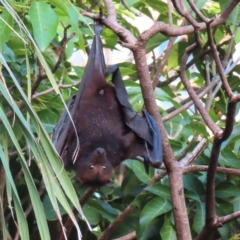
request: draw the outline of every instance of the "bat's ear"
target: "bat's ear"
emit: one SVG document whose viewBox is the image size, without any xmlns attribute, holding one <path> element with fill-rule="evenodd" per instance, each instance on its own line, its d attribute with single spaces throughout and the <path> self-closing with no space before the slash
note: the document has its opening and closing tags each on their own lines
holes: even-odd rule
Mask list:
<svg viewBox="0 0 240 240">
<path fill-rule="evenodd" d="M 112 65 L 108 67 L 105 69 L 105 77 L 107 78 L 109 75 L 114 73 L 119 70 L 119 67 L 116 65 Z"/>
</svg>

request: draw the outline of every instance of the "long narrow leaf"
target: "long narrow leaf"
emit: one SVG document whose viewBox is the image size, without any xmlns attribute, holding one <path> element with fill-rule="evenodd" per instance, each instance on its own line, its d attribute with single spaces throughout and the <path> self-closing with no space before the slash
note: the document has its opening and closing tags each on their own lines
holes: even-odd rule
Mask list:
<svg viewBox="0 0 240 240">
<path fill-rule="evenodd" d="M 5 156 L 4 152 L 1 146 L 0 147 L 0 159 L 4 168 L 6 174 L 6 178 L 9 182 L 12 188 L 13 192 L 13 198 L 15 210 L 18 222 L 18 227 L 20 235 L 22 238 L 23 239 L 29 240 L 30 239 L 29 236 L 28 225 L 25 217 L 24 212 L 22 208 L 18 193 L 13 179 L 12 176 L 11 172 L 9 168 L 8 161 Z M 1 119 L 1 115 L 0 113 L 0 117 Z M 0 109 L 1 111 L 1 107 Z"/>
<path fill-rule="evenodd" d="M 44 68 L 49 79 L 53 87 L 56 92 L 60 97 L 63 103 L 69 114 L 70 116 L 70 114 L 62 96 L 60 92 L 57 84 L 49 67 L 41 53 L 37 45 L 28 30 L 22 22 L 21 20 L 8 3 L 7 1 L 2 1 L 2 2 L 5 7 L 12 15 L 15 20 L 19 25 L 20 28 L 25 31 L 25 32 L 29 38 L 32 42 L 36 50 L 36 53 L 41 63 Z M 45 130 L 40 123 L 39 119 L 35 113 L 26 97 L 25 93 L 24 93 L 15 77 L 12 73 L 2 56 L 0 56 L 0 60 L 5 67 L 6 67 L 22 97 L 28 109 L 30 116 L 32 113 L 32 118 L 37 120 L 37 125 L 36 130 L 39 127 L 43 134 L 42 135 L 46 139 L 48 143 L 45 145 L 43 145 L 43 147 L 47 147 L 48 149 L 53 149 L 53 146 Z M 80 213 L 84 217 L 81 210 L 76 193 L 69 179 L 65 173 L 64 172 L 59 180 L 66 194 L 69 198 L 75 207 Z M 60 173 L 60 169 L 61 169 L 59 164 L 54 164 L 53 167 L 57 175 Z M 50 159 L 55 163 L 56 163 L 55 158 L 56 160 L 56 153 L 53 153 L 53 158 Z M 51 146 L 50 148 L 49 146 L 49 142 Z M 46 148 L 45 151 L 47 151 Z M 76 128 L 75 131 L 76 133 Z M 53 152 L 52 150 L 50 151 Z"/>
<path fill-rule="evenodd" d="M 20 147 L 12 129 L 10 124 L 1 108 L 0 110 L 0 117 L 10 136 L 12 141 L 13 141 L 14 145 L 17 150 L 20 157 L 22 169 L 23 169 L 24 174 L 26 182 L 31 199 L 36 218 L 38 225 L 39 231 L 42 239 L 50 239 L 50 234 L 49 234 L 47 222 L 42 203 L 35 185 L 26 163 L 26 159 L 24 157 L 22 153 L 21 147 Z"/>
<path fill-rule="evenodd" d="M 61 177 L 58 178 L 64 190 L 71 201 L 78 210 L 85 220 L 85 218 L 80 207 L 75 191 L 67 175 L 63 170 L 56 153 L 48 136 L 40 121 L 29 103 L 26 97 L 14 76 L 5 61 L 0 54 L 0 60 L 4 65 L 9 72 L 17 87 L 19 91 L 22 95 L 24 99 L 29 110 L 29 114 L 34 124 L 36 129 L 38 129 L 39 135 L 40 140 L 41 138 L 41 143 L 43 143 L 43 147 L 47 147 L 49 149 L 43 149 L 47 152 L 51 154 L 48 157 L 53 165 L 57 175 L 61 174 Z M 22 127 L 23 133 L 28 140 L 28 144 L 35 142 L 35 138 L 31 131 L 30 132 L 30 127 L 28 123 L 23 116 L 21 112 L 18 108 L 15 102 L 11 99 L 6 90 L 4 85 L 0 81 L 0 89 L 2 93 L 6 99 L 13 108 L 16 114 L 19 119 L 19 123 Z M 78 232 L 79 238 L 81 237 L 81 233 L 79 227 L 75 218 L 67 201 L 63 193 L 56 195 L 57 199 L 61 202 L 63 206 L 68 213 L 74 223 L 76 227 Z M 36 144 L 32 144 L 31 149 L 36 157 L 36 159 L 43 159 L 46 161 L 48 161 L 44 154 L 40 154 L 37 152 L 41 151 L 41 147 L 36 147 Z M 52 197 L 53 205 L 57 211 L 58 208 Z M 52 180 L 56 177 L 52 176 Z"/>
</svg>

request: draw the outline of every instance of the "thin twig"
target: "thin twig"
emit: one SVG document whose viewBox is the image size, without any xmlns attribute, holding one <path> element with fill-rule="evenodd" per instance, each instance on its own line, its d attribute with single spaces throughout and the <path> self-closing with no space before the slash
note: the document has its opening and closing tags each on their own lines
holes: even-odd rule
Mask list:
<svg viewBox="0 0 240 240">
<path fill-rule="evenodd" d="M 206 139 L 202 139 L 194 149 L 194 150 L 185 157 L 181 159 L 180 164 L 182 167 L 185 166 L 191 165 L 196 158 L 203 152 L 207 143 Z"/>
<path fill-rule="evenodd" d="M 133 10 L 129 7 L 125 1 L 126 0 L 121 0 L 121 2 L 125 8 L 136 16 L 139 17 L 141 16 L 141 13 L 139 12 L 137 12 Z"/>
<path fill-rule="evenodd" d="M 193 59 L 190 59 L 186 65 L 186 69 L 188 69 L 195 64 L 197 60 L 201 59 L 203 57 L 211 51 L 211 48 L 206 44 L 201 50 L 200 52 L 195 55 Z M 158 82 L 158 87 L 163 87 L 168 85 L 174 81 L 179 77 L 179 71 L 172 76 L 166 80 L 162 82 Z M 231 39 L 230 35 L 227 35 L 227 36 L 218 43 L 217 42 L 217 47 L 220 47 L 225 44 Z"/>
<path fill-rule="evenodd" d="M 233 97 L 233 93 L 228 83 L 220 60 L 219 55 L 217 51 L 216 45 L 214 43 L 211 27 L 211 22 L 209 22 L 208 24 L 207 22 L 207 27 L 208 37 L 210 45 L 211 48 L 213 53 L 215 62 L 217 67 L 218 73 L 222 82 L 222 84 L 224 88 L 229 99 L 231 99 Z"/>
<path fill-rule="evenodd" d="M 186 76 L 185 71 L 186 63 L 190 53 L 198 46 L 194 43 L 194 44 L 187 48 L 185 51 L 181 61 L 180 68 L 180 74 L 181 80 L 187 91 L 192 100 L 200 113 L 205 123 L 213 133 L 214 135 L 216 134 L 217 135 L 222 134 L 222 131 L 210 117 L 207 112 L 200 100 L 197 96 Z"/>
<path fill-rule="evenodd" d="M 167 110 L 167 112 L 171 112 L 162 118 L 164 122 L 167 121 L 177 115 L 186 110 L 195 103 L 191 100 L 190 99 L 192 98 L 187 98 L 187 99 L 182 101 L 180 104 L 182 104 L 182 106 L 176 109 L 177 108 L 173 107 L 172 108 Z M 216 84 L 217 84 L 219 80 L 217 78 L 215 81 L 211 82 L 211 84 L 210 85 L 206 87 L 201 91 L 197 94 L 197 98 L 201 99 L 203 96 L 213 89 Z M 176 110 L 173 110 L 174 109 Z"/>
</svg>

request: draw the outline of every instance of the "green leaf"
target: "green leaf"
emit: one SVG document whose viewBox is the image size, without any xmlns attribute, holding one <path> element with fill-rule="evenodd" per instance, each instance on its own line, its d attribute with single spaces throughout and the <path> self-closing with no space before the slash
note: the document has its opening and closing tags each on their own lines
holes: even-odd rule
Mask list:
<svg viewBox="0 0 240 240">
<path fill-rule="evenodd" d="M 163 224 L 163 218 L 156 218 L 152 220 L 150 224 L 147 225 L 149 226 L 147 226 L 139 240 L 143 240 L 156 239 L 160 239 L 159 228 L 160 230 L 160 228 Z"/>
<path fill-rule="evenodd" d="M 202 182 L 198 179 L 196 175 L 192 174 L 187 174 L 183 176 L 184 186 L 186 189 L 195 193 L 197 193 L 197 195 L 202 196 L 200 195 L 205 195 L 205 188 L 204 190 Z"/>
<path fill-rule="evenodd" d="M 199 196 L 200 195 L 198 195 L 194 192 L 186 190 L 184 192 L 185 198 L 190 199 L 194 199 L 192 200 L 199 201 L 200 203 L 201 200 Z"/>
<path fill-rule="evenodd" d="M 231 200 L 232 205 L 233 203 L 234 212 L 239 211 L 240 211 L 240 196 L 238 196 L 234 198 Z"/>
<path fill-rule="evenodd" d="M 197 232 L 195 233 L 199 233 L 202 229 L 205 223 L 205 203 L 200 202 L 202 203 L 197 203 L 197 209 L 194 217 L 193 224 L 193 229 Z"/>
<path fill-rule="evenodd" d="M 10 28 L 13 28 L 14 21 L 10 13 L 9 12 L 4 10 L 4 11 L 1 12 L 0 17 L 0 37 L 1 35 L 0 42 L 1 47 L 7 41 L 10 36 L 12 32 L 12 29 Z"/>
<path fill-rule="evenodd" d="M 102 217 L 106 219 L 110 222 L 112 222 L 119 213 L 119 212 L 110 205 L 107 203 L 101 200 L 89 199 L 86 206 L 90 207 L 92 209 L 100 214 L 101 216 Z"/>
<path fill-rule="evenodd" d="M 238 4 L 230 14 L 229 17 L 228 17 L 226 22 L 227 24 L 231 24 L 235 25 L 236 23 L 236 22 L 238 15 Z M 224 11 L 229 4 L 229 2 L 224 0 L 219 0 L 220 7 L 222 12 Z"/>
<path fill-rule="evenodd" d="M 141 186 L 141 182 L 135 174 L 130 170 L 129 170 L 127 174 L 126 174 L 122 184 L 121 188 L 123 192 L 124 196 L 135 196 L 139 194 L 139 192 L 141 192 L 143 188 L 143 186 Z"/>
<path fill-rule="evenodd" d="M 14 182 L 13 177 L 10 170 L 8 160 L 6 157 L 6 156 L 3 151 L 2 146 L 0 146 L 0 159 L 2 163 L 4 170 L 6 174 L 6 181 L 8 181 L 11 187 L 13 195 L 13 198 L 16 215 L 18 223 L 18 227 L 21 238 L 24 239 L 28 240 L 30 239 L 29 234 L 28 227 L 25 215 L 24 214 L 16 187 L 15 183 Z M 11 206 L 11 204 L 9 201 L 9 205 Z M 2 113 L 2 111 L 0 111 L 0 113 Z M 1 118 L 1 114 L 0 115 Z"/>
<path fill-rule="evenodd" d="M 6 90 L 5 86 L 0 80 L 0 90 L 2 94 L 9 104 L 13 108 L 17 118 L 18 118 L 25 137 L 34 155 L 39 162 L 40 163 L 45 163 L 42 165 L 44 174 L 43 174 L 45 185 L 47 189 L 49 195 L 54 208 L 57 213 L 59 212 L 57 202 L 56 203 L 56 197 L 67 212 L 76 226 L 78 233 L 79 238 L 81 233 L 76 220 L 69 205 L 63 192 L 64 191 L 66 195 L 71 201 L 77 210 L 82 214 L 78 199 L 76 195 L 75 191 L 65 171 L 63 170 L 54 148 L 51 142 L 47 133 L 41 124 L 36 114 L 32 108 L 27 98 L 11 70 L 1 55 L 0 56 L 0 60 L 6 68 L 10 75 L 24 102 L 27 109 L 32 122 L 39 131 L 38 133 L 41 140 L 41 147 L 36 142 L 35 136 L 33 134 L 30 130 L 31 129 L 28 123 L 20 111 L 16 103 L 12 99 Z M 60 182 L 63 189 L 61 189 L 57 181 L 56 176 L 53 174 L 52 169 L 58 177 L 58 181 Z M 48 161 L 51 159 L 51 168 Z M 46 152 L 48 156 L 48 160 L 46 157 Z M 22 154 L 21 149 L 19 154 Z M 34 205 L 35 208 L 38 205 Z M 85 219 L 83 215 L 81 216 Z M 45 154 L 43 151 L 44 148 Z"/>
<path fill-rule="evenodd" d="M 206 0 L 201 0 L 197 1 L 198 2 L 194 5 L 198 8 L 197 9 L 201 10 L 201 9 L 204 5 L 206 2 Z M 184 0 L 184 3 L 187 9 L 190 10 L 191 9 L 190 5 L 189 5 L 187 0 Z"/>
<path fill-rule="evenodd" d="M 170 211 L 172 208 L 171 204 L 163 198 L 161 197 L 156 197 L 146 204 L 146 205 L 143 209 L 140 216 L 139 226 L 137 231 L 137 235 L 139 239 L 140 237 L 146 228 L 151 222 L 152 220 L 158 216 Z"/>
<path fill-rule="evenodd" d="M 153 193 L 158 196 L 163 197 L 165 199 L 169 199 L 170 201 L 170 191 L 169 187 L 160 183 L 157 183 L 151 186 L 146 187 L 145 190 L 149 191 L 149 192 Z"/>
<path fill-rule="evenodd" d="M 147 43 L 146 50 L 147 53 L 151 51 L 157 47 L 165 41 L 167 40 L 167 37 L 164 35 L 160 33 L 159 33 L 155 35 L 152 38 L 151 37 Z"/>
<path fill-rule="evenodd" d="M 228 197 L 233 197 L 240 196 L 240 192 L 238 187 L 228 182 L 229 183 L 224 182 L 226 183 L 221 183 L 217 185 L 216 190 L 216 197 L 223 199 L 230 198 Z"/>
<path fill-rule="evenodd" d="M 217 230 L 221 237 L 219 238 L 222 240 L 229 240 L 231 230 L 229 224 L 225 224 L 219 228 L 217 228 Z"/>
<path fill-rule="evenodd" d="M 141 194 L 136 197 L 131 204 L 138 206 L 140 209 L 146 205 L 147 203 L 153 199 L 153 195 L 150 193 L 144 193 L 146 194 Z"/>
<path fill-rule="evenodd" d="M 133 161 L 129 160 L 130 161 L 125 161 L 124 164 L 128 166 L 128 167 L 132 169 L 132 170 L 141 182 L 145 183 L 149 183 L 150 179 L 151 181 L 151 176 L 148 175 L 145 170 L 144 165 L 143 163 L 137 161 Z"/>
<path fill-rule="evenodd" d="M 163 238 L 161 239 L 168 240 L 177 240 L 176 232 L 175 231 L 173 227 L 169 218 L 168 217 L 165 221 L 163 226 L 160 232 L 161 237 Z"/>
<path fill-rule="evenodd" d="M 58 115 L 49 108 L 38 112 L 38 115 L 41 121 L 45 127 L 47 131 L 47 132 L 52 133 L 53 129 L 54 129 L 55 125 L 59 118 L 59 115 Z"/>
<path fill-rule="evenodd" d="M 128 6 L 131 6 L 137 3 L 143 1 L 141 0 L 127 0 L 126 2 Z"/>
<path fill-rule="evenodd" d="M 98 225 L 100 221 L 100 219 L 102 215 L 97 211 L 96 210 L 96 209 L 88 205 L 85 205 L 83 208 L 83 212 L 87 219 L 91 225 Z"/>
<path fill-rule="evenodd" d="M 126 235 L 131 232 L 133 232 L 136 228 L 136 226 L 138 222 L 139 217 L 138 214 L 131 214 L 131 215 L 124 219 L 124 221 L 122 221 L 110 236 L 108 239 L 114 239 L 119 238 Z"/>
<path fill-rule="evenodd" d="M 12 132 L 11 126 L 3 112 L 0 108 L 0 117 L 2 120 L 11 138 L 19 154 L 20 158 L 21 165 L 23 170 L 25 179 L 31 199 L 34 211 L 35 211 L 36 219 L 38 223 L 38 226 L 40 234 L 43 239 L 50 239 L 50 235 L 49 233 L 47 224 L 41 201 L 37 190 L 31 175 L 28 167 L 26 163 L 26 160 L 23 155 L 20 147 L 15 136 L 13 130 Z M 1 86 L 0 89 L 1 91 Z"/>
<path fill-rule="evenodd" d="M 185 125 L 185 127 L 187 127 L 193 131 L 201 134 L 204 136 L 208 136 L 210 134 L 207 132 L 206 125 L 200 121 L 196 120 L 192 120 L 190 123 Z"/>
<path fill-rule="evenodd" d="M 177 68 L 179 65 L 183 54 L 185 50 L 189 43 L 183 42 L 178 42 L 174 44 L 171 50 L 171 52 L 168 58 L 168 68 L 169 70 Z"/>
<path fill-rule="evenodd" d="M 227 146 L 229 145 L 227 144 L 234 142 L 234 143 L 238 140 L 240 139 L 239 130 L 240 132 L 240 125 L 238 122 L 234 127 L 230 137 L 225 141 L 224 141 L 222 145 L 221 150 L 225 148 Z"/>
<path fill-rule="evenodd" d="M 43 201 L 43 205 L 45 214 L 48 220 L 52 220 L 50 221 L 56 220 L 58 219 L 57 215 L 54 209 L 50 199 L 48 195 L 45 195 Z M 66 212 L 61 205 L 60 207 L 59 205 L 59 208 L 61 215 L 65 214 Z"/>
<path fill-rule="evenodd" d="M 68 15 L 68 12 L 67 7 L 68 3 L 66 1 L 62 0 L 49 0 L 49 4 L 50 2 L 51 4 L 59 9 L 67 15 Z"/>
<path fill-rule="evenodd" d="M 235 168 L 239 169 L 240 167 L 240 162 L 238 156 L 235 155 L 232 151 L 232 150 L 225 148 L 221 153 L 219 159 L 219 163 L 223 166 Z"/>
<path fill-rule="evenodd" d="M 48 46 L 56 35 L 58 23 L 58 17 L 53 10 L 49 4 L 42 2 L 38 2 L 34 1 L 31 6 L 29 11 L 29 15 L 33 28 L 33 34 L 35 39 L 41 50 L 42 51 L 44 51 Z"/>
</svg>

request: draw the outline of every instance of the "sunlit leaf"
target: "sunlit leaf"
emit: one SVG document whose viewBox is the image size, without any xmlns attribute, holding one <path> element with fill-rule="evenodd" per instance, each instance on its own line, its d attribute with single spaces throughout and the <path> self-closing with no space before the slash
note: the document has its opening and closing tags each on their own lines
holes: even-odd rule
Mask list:
<svg viewBox="0 0 240 240">
<path fill-rule="evenodd" d="M 57 29 L 58 23 L 58 18 L 57 16 L 49 4 L 43 2 L 39 2 L 33 1 L 33 2 L 29 11 L 29 15 L 33 26 L 33 31 L 34 37 L 39 46 L 42 51 L 44 51 L 53 39 L 55 37 Z"/>
<path fill-rule="evenodd" d="M 12 17 L 10 13 L 6 11 L 3 11 L 0 15 L 0 36 L 1 34 L 0 43 L 1 46 L 7 41 L 10 36 L 12 32 L 13 24 L 14 22 Z"/>
</svg>

